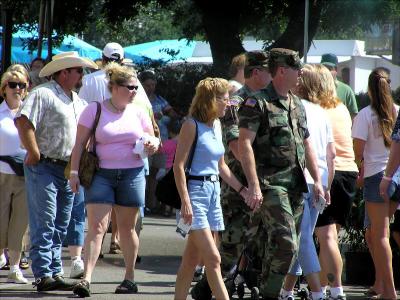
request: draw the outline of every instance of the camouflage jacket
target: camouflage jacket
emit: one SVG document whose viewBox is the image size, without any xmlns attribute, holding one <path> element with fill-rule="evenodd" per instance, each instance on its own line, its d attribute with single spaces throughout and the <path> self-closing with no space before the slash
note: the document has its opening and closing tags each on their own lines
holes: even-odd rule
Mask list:
<svg viewBox="0 0 400 300">
<path fill-rule="evenodd" d="M 273 188 L 282 188 L 287 191 L 295 193 L 300 192 L 307 192 L 307 184 L 304 176 L 305 162 L 305 154 L 304 139 L 308 138 L 309 134 L 306 123 L 306 116 L 304 108 L 299 98 L 290 93 L 288 98 L 279 97 L 271 83 L 267 88 L 251 95 L 244 101 L 239 110 L 239 127 L 248 129 L 256 133 L 253 149 L 255 157 L 258 177 L 260 182 L 260 186 L 262 190 Z"/>
<path fill-rule="evenodd" d="M 228 106 L 225 115 L 221 120 L 223 131 L 223 139 L 225 146 L 226 150 L 226 162 L 232 169 L 232 165 L 236 159 L 231 151 L 229 151 L 229 144 L 230 142 L 239 138 L 239 127 L 238 129 L 239 121 L 238 110 L 243 101 L 248 98 L 248 96 L 252 94 L 252 91 L 245 85 L 236 92 L 230 98 Z M 238 162 L 239 166 L 240 168 L 240 163 Z"/>
</svg>

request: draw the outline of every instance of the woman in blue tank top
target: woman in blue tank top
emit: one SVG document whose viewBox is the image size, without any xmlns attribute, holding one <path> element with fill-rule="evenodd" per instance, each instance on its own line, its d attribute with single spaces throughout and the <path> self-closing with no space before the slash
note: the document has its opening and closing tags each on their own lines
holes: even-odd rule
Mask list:
<svg viewBox="0 0 400 300">
<path fill-rule="evenodd" d="M 248 190 L 238 181 L 224 161 L 224 149 L 219 118 L 223 116 L 227 105 L 229 84 L 225 79 L 217 78 L 207 78 L 200 81 L 196 88 L 196 92 L 189 111 L 190 117 L 183 125 L 179 137 L 174 165 L 175 179 L 182 203 L 181 208 L 181 216 L 185 222 L 191 224 L 191 229 L 176 280 L 175 299 L 186 299 L 196 265 L 199 261 L 203 261 L 206 269 L 208 282 L 216 299 L 230 299 L 222 278 L 220 267 L 220 255 L 215 240 L 218 231 L 224 230 L 223 216 L 220 201 L 220 189 L 219 176 L 245 198 Z M 188 176 L 186 176 L 184 169 L 196 132 L 196 123 L 197 127 L 198 138 L 195 148 L 192 164 Z"/>
</svg>

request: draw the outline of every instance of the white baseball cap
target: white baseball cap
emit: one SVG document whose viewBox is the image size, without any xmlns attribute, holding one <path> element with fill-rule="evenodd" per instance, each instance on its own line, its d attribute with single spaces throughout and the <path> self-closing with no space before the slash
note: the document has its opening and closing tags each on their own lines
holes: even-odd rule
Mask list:
<svg viewBox="0 0 400 300">
<path fill-rule="evenodd" d="M 116 61 L 121 61 L 124 57 L 124 51 L 121 45 L 117 43 L 113 42 L 106 44 L 103 50 L 103 55 L 109 59 Z"/>
</svg>

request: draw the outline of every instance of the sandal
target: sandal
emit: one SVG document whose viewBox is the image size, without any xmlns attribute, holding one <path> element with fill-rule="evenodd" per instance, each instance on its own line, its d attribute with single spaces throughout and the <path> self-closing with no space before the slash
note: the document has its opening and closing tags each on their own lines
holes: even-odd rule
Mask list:
<svg viewBox="0 0 400 300">
<path fill-rule="evenodd" d="M 24 253 L 22 253 L 22 254 L 19 265 L 20 269 L 24 269 L 22 270 L 28 269 L 30 265 L 29 264 L 28 260 Z"/>
<path fill-rule="evenodd" d="M 77 283 L 73 289 L 73 293 L 76 295 L 77 295 L 82 298 L 86 297 L 90 297 L 90 283 L 86 280 L 82 280 L 78 284 Z"/>
<path fill-rule="evenodd" d="M 118 243 L 116 242 L 111 242 L 110 247 L 109 254 L 121 254 L 122 252 L 120 247 Z"/>
<path fill-rule="evenodd" d="M 365 296 L 370 297 L 377 296 L 378 294 L 371 286 L 364 294 Z"/>
<path fill-rule="evenodd" d="M 134 294 L 138 292 L 138 288 L 136 283 L 132 281 L 126 279 L 116 288 L 115 293 L 116 294 Z"/>
</svg>

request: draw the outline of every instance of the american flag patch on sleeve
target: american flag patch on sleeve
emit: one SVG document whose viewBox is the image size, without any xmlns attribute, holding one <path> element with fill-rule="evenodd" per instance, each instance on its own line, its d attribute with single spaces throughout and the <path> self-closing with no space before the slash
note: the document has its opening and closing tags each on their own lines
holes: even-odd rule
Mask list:
<svg viewBox="0 0 400 300">
<path fill-rule="evenodd" d="M 257 101 L 256 99 L 252 98 L 248 98 L 245 103 L 244 105 L 246 106 L 253 107 L 256 105 Z"/>
</svg>

